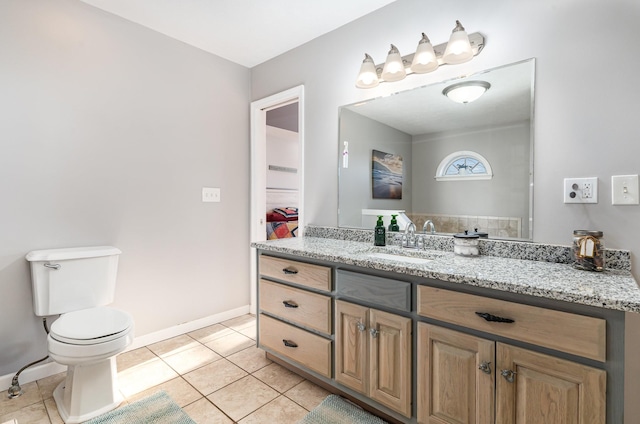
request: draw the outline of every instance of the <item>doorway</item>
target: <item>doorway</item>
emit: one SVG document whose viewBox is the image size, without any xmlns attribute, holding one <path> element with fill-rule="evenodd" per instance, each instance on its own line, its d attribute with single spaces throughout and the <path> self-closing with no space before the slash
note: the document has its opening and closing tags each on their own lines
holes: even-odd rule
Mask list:
<svg viewBox="0 0 640 424">
<path fill-rule="evenodd" d="M 304 86 L 298 86 L 293 88 L 251 103 L 251 213 L 250 232 L 251 242 L 267 240 L 269 234 L 271 238 L 303 236 L 304 223 Z M 255 249 L 250 250 L 251 266 L 250 311 L 255 314 L 257 310 L 256 278 L 257 268 L 257 259 Z M 277 218 L 285 223 L 267 223 L 267 212 L 272 212 L 277 208 Z M 294 209 L 297 216 L 293 217 Z"/>
</svg>

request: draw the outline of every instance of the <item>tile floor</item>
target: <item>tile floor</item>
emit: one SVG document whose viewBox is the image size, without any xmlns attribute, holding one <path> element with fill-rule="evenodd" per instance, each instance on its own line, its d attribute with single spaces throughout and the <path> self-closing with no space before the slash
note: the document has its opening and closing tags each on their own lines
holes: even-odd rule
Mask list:
<svg viewBox="0 0 640 424">
<path fill-rule="evenodd" d="M 121 392 L 125 398 L 124 405 L 154 393 L 159 390 L 165 390 L 196 423 L 219 424 L 241 423 L 248 424 L 271 422 L 281 424 L 295 423 L 324 399 L 329 394 L 325 390 L 265 358 L 264 352 L 255 346 L 256 322 L 254 315 L 246 315 L 207 327 L 119 355 L 117 359 L 119 384 Z M 0 393 L 0 423 L 14 419 L 20 424 L 62 424 L 52 396 L 52 391 L 66 374 L 62 373 L 22 385 L 25 394 L 15 399 L 8 399 L 6 392 Z"/>
</svg>

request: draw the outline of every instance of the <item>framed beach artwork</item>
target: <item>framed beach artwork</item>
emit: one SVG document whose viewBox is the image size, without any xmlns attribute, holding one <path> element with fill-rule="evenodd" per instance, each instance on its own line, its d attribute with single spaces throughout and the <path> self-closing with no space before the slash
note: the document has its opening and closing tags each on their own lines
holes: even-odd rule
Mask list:
<svg viewBox="0 0 640 424">
<path fill-rule="evenodd" d="M 372 196 L 376 199 L 402 199 L 403 169 L 403 160 L 401 156 L 376 150 L 372 150 Z"/>
</svg>

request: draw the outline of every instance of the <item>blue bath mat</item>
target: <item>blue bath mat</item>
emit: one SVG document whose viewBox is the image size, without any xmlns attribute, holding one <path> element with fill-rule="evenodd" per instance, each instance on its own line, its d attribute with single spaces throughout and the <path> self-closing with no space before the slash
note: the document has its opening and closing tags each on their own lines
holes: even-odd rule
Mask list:
<svg viewBox="0 0 640 424">
<path fill-rule="evenodd" d="M 121 407 L 85 422 L 85 424 L 188 424 L 196 424 L 164 391 L 160 391 L 152 395 L 128 405 Z"/>
<path fill-rule="evenodd" d="M 312 410 L 296 424 L 387 424 L 386 422 L 339 396 L 332 394 L 323 400 L 317 407 Z"/>
</svg>

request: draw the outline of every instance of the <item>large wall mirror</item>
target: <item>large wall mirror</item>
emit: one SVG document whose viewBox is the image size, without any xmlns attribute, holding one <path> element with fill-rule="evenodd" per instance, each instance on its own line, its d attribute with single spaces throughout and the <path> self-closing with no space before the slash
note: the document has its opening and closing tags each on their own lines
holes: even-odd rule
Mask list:
<svg viewBox="0 0 640 424">
<path fill-rule="evenodd" d="M 385 226 L 389 224 L 390 214 L 403 211 L 420 231 L 427 220 L 433 221 L 437 233 L 456 233 L 477 228 L 492 238 L 532 240 L 534 77 L 536 60 L 530 59 L 479 73 L 341 107 L 339 111 L 339 200 L 338 223 L 340 227 L 373 228 L 376 214 L 385 214 Z M 489 88 L 478 99 L 467 103 L 457 103 L 442 93 L 450 85 L 477 81 Z"/>
</svg>

